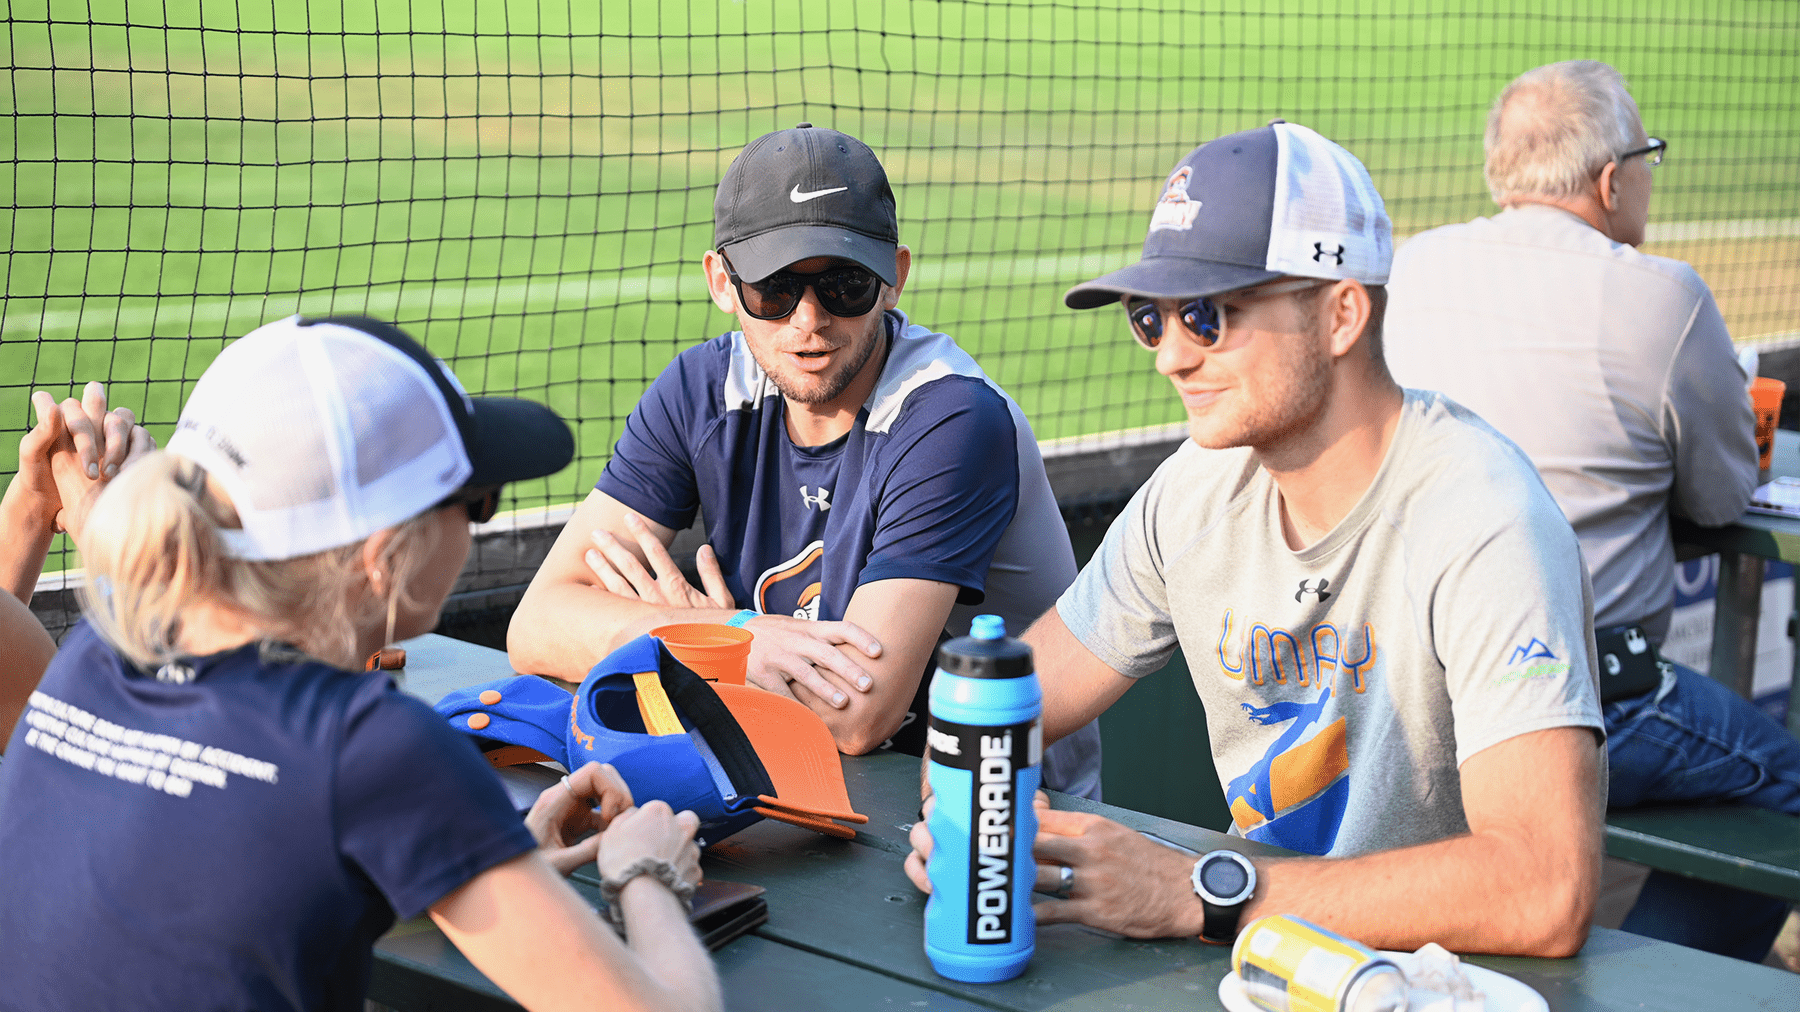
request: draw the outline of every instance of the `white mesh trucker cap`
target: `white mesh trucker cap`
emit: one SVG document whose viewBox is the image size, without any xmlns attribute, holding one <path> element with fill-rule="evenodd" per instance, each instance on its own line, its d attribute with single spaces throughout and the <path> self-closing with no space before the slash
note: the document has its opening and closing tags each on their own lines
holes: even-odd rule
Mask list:
<svg viewBox="0 0 1800 1012">
<path fill-rule="evenodd" d="M 469 398 L 448 368 L 397 327 L 362 317 L 305 318 L 296 316 L 266 324 L 227 346 L 197 381 L 166 450 L 196 462 L 223 485 L 242 519 L 242 530 L 222 531 L 229 554 L 247 560 L 283 560 L 347 545 L 424 512 L 463 487 L 492 485 L 555 473 L 573 458 L 573 441 L 567 425 L 545 406 L 513 398 Z"/>
<path fill-rule="evenodd" d="M 1285 276 L 1351 279 L 1367 284 L 1386 284 L 1392 257 L 1391 223 L 1365 166 L 1344 148 L 1305 127 L 1276 119 L 1267 126 L 1218 138 L 1191 151 L 1171 172 L 1154 209 L 1140 262 L 1069 289 L 1064 298 L 1067 306 L 1081 310 L 1116 302 L 1122 294 L 1150 298 L 1179 298 L 1217 295 Z"/>
</svg>

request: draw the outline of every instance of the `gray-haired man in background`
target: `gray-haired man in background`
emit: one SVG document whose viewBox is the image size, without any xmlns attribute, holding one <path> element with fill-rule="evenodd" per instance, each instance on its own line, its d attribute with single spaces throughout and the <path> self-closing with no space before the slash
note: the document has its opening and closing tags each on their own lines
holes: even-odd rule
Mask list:
<svg viewBox="0 0 1800 1012">
<path fill-rule="evenodd" d="M 1722 525 L 1742 515 L 1755 483 L 1758 463 L 1745 379 L 1711 292 L 1684 262 L 1641 253 L 1653 176 L 1667 145 L 1646 135 L 1636 105 L 1615 68 L 1593 61 L 1569 61 L 1528 70 L 1507 87 L 1492 106 L 1486 136 L 1486 177 L 1500 214 L 1426 232 L 1405 243 L 1393 261 L 1387 357 L 1396 379 L 1407 386 L 1437 389 L 1477 412 L 1526 450 L 1576 531 L 1592 578 L 1609 754 L 1611 805 L 1724 799 L 1800 814 L 1800 742 L 1724 686 L 1655 655 L 1671 621 L 1674 558 L 1668 520 L 1671 509 L 1703 525 Z M 1779 901 L 1656 872 L 1624 925 L 1627 930 L 1751 960 L 1765 955 L 1787 909 Z"/>
</svg>

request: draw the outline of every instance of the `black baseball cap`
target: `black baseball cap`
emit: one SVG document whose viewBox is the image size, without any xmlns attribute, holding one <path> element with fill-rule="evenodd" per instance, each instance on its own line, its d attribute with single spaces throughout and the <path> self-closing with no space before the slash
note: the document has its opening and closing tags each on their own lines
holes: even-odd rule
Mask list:
<svg viewBox="0 0 1800 1012">
<path fill-rule="evenodd" d="M 723 252 L 743 281 L 758 282 L 791 263 L 817 256 L 843 257 L 872 271 L 890 285 L 896 284 L 898 233 L 895 198 L 882 165 L 868 146 L 848 134 L 802 122 L 795 127 L 766 134 L 749 143 L 728 168 L 716 191 L 714 247 Z"/>
<path fill-rule="evenodd" d="M 1180 298 L 1218 295 L 1286 276 L 1351 279 L 1370 285 L 1386 283 L 1392 256 L 1391 224 L 1366 168 L 1346 149 L 1304 126 L 1276 120 L 1265 126 L 1217 138 L 1190 151 L 1172 170 L 1155 205 L 1139 262 L 1071 288 L 1064 297 L 1069 308 L 1086 309 L 1117 302 L 1122 295 L 1146 298 Z"/>
</svg>

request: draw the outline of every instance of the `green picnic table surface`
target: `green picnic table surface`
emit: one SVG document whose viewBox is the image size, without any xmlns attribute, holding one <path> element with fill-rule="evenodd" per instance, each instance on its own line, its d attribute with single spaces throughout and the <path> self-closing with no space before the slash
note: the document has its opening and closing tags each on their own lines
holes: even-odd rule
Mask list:
<svg viewBox="0 0 1800 1012">
<path fill-rule="evenodd" d="M 936 976 L 922 950 L 924 898 L 901 870 L 908 828 L 917 816 L 918 759 L 879 753 L 843 759 L 847 790 L 856 810 L 871 818 L 853 840 L 839 840 L 768 820 L 708 848 L 702 863 L 708 876 L 760 884 L 768 890 L 769 922 L 715 954 L 731 1009 L 887 1008 L 1036 1010 L 1219 1009 L 1218 984 L 1228 971 L 1229 950 L 1188 939 L 1131 940 L 1075 925 L 1042 926 L 1035 956 L 1023 977 L 1001 984 L 964 984 Z M 1567 961 L 1473 956 L 1472 962 L 1515 976 L 1539 990 L 1554 1012 L 1720 1009 L 1784 1011 L 1800 1008 L 1800 976 L 1606 929 L 1595 929 L 1581 953 Z M 399 926 L 377 946 L 377 972 L 369 997 L 398 1009 L 499 1008 L 511 1006 L 426 920 Z M 502 653 L 430 635 L 410 642 L 405 687 L 426 698 L 511 673 Z M 1225 845 L 1249 853 L 1278 854 L 1279 850 L 1203 829 L 1058 795 L 1055 806 L 1099 811 L 1133 828 L 1199 851 Z"/>
</svg>

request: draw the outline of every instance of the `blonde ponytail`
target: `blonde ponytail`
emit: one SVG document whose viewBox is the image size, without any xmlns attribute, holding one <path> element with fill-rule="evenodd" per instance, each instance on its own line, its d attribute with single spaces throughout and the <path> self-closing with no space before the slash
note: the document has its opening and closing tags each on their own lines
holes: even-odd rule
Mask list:
<svg viewBox="0 0 1800 1012">
<path fill-rule="evenodd" d="M 437 548 L 436 529 L 426 513 L 398 525 L 376 563 L 385 576 L 383 593 L 373 593 L 362 560 L 363 542 L 283 561 L 246 561 L 228 556 L 219 529 L 240 527 L 236 510 L 200 467 L 183 458 L 157 450 L 123 471 L 99 496 L 87 520 L 80 547 L 88 574 L 81 591 L 84 612 L 103 638 L 140 669 L 155 670 L 182 655 L 182 620 L 186 611 L 203 604 L 215 605 L 246 620 L 264 638 L 288 643 L 320 659 L 347 669 L 360 669 L 358 631 L 385 620 L 402 603 L 411 604 L 406 590 Z"/>
</svg>

